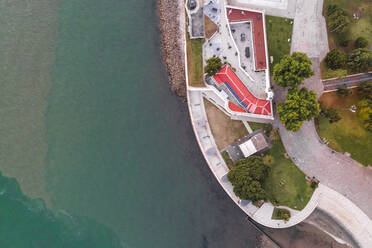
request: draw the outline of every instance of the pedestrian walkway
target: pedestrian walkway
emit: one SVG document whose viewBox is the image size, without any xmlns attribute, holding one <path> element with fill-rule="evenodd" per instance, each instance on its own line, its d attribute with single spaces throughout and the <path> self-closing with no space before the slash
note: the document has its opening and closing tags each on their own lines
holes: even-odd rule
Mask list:
<svg viewBox="0 0 372 248">
<path fill-rule="evenodd" d="M 219 152 L 209 125 L 204 106 L 203 95 L 203 91 L 198 90 L 188 90 L 187 94 L 188 98 L 188 104 L 191 121 L 199 146 L 209 167 L 219 183 L 234 202 L 249 216 L 258 223 L 265 226 L 273 228 L 286 228 L 300 223 L 310 215 L 316 207 L 318 203 L 319 194 L 316 189 L 309 202 L 302 211 L 291 210 L 292 215 L 289 221 L 271 219 L 273 210 L 274 208 L 271 203 L 264 203 L 261 208 L 254 206 L 251 201 L 242 200 L 237 197 L 233 191 L 233 185 L 228 181 L 227 174 L 229 169 Z"/>
</svg>

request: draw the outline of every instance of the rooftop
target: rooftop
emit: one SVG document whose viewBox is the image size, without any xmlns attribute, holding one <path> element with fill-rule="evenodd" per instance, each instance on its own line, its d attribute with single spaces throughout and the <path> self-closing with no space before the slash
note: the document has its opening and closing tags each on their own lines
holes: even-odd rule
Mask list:
<svg viewBox="0 0 372 248">
<path fill-rule="evenodd" d="M 254 48 L 255 66 L 256 70 L 262 70 L 267 69 L 266 56 L 266 47 L 264 29 L 264 24 L 263 17 L 262 13 L 238 9 L 233 8 L 229 7 L 226 8 L 227 14 L 228 19 L 230 23 L 248 22 L 252 23 L 252 27 L 253 41 Z"/>
<path fill-rule="evenodd" d="M 242 109 L 247 112 L 262 115 L 272 115 L 271 108 L 271 101 L 267 100 L 256 98 L 247 88 L 231 68 L 229 65 L 225 65 L 213 78 L 217 84 L 224 84 L 227 88 L 229 92 L 234 96 L 235 100 L 240 106 L 232 103 L 228 104 L 231 110 L 241 112 Z"/>
</svg>

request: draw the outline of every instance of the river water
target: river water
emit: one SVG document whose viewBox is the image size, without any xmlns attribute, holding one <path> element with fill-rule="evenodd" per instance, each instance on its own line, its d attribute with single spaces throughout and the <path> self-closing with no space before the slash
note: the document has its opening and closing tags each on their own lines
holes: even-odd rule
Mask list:
<svg viewBox="0 0 372 248">
<path fill-rule="evenodd" d="M 0 81 L 1 138 L 0 145 L 0 247 L 236 247 L 257 247 L 262 236 L 223 192 L 203 160 L 190 125 L 189 116 L 184 102 L 170 91 L 166 72 L 161 62 L 160 39 L 155 0 L 0 0 L 0 52 L 1 56 Z"/>
</svg>

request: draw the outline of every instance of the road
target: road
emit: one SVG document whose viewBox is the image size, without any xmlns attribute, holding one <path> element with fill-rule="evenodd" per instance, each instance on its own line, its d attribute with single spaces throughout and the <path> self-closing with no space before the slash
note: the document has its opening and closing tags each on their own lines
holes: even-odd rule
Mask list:
<svg viewBox="0 0 372 248">
<path fill-rule="evenodd" d="M 361 83 L 364 82 L 368 81 L 372 81 L 372 72 L 368 72 L 366 73 L 358 74 L 349 76 L 344 78 L 338 79 L 323 80 L 324 90 L 326 91 L 330 91 L 335 90 L 338 88 L 346 86 L 347 87 L 351 87 L 356 86 Z"/>
</svg>

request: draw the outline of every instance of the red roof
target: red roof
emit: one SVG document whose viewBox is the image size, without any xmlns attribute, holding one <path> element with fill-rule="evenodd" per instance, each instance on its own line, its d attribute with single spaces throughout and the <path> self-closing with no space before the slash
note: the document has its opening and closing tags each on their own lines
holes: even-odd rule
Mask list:
<svg viewBox="0 0 372 248">
<path fill-rule="evenodd" d="M 229 22 L 235 22 L 250 21 L 252 22 L 253 40 L 254 48 L 255 64 L 256 70 L 260 70 L 267 69 L 266 58 L 266 49 L 264 33 L 264 26 L 262 13 L 230 8 L 226 8 L 228 18 Z"/>
<path fill-rule="evenodd" d="M 212 78 L 219 84 L 228 83 L 231 87 L 234 92 L 240 98 L 242 106 L 245 104 L 247 107 L 244 109 L 254 114 L 267 115 L 271 115 L 271 101 L 257 98 L 250 92 L 239 78 L 231 68 L 227 64 Z M 241 112 L 242 108 L 234 104 L 229 102 L 229 107 L 232 111 Z"/>
<path fill-rule="evenodd" d="M 237 112 L 241 112 L 245 113 L 246 111 L 233 103 L 229 101 L 228 104 L 228 108 L 229 106 L 230 110 Z"/>
</svg>

